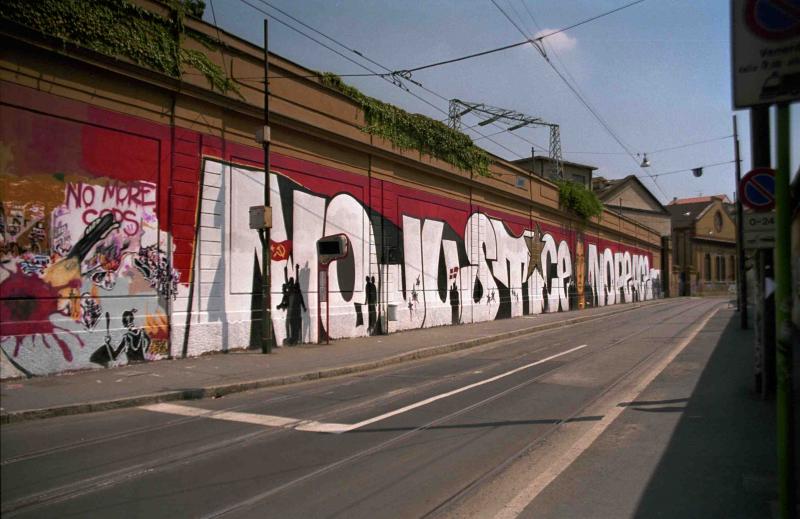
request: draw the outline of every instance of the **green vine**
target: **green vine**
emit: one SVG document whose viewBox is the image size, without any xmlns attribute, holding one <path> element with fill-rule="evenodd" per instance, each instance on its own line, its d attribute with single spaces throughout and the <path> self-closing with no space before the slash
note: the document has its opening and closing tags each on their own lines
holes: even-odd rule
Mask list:
<svg viewBox="0 0 800 519">
<path fill-rule="evenodd" d="M 365 95 L 355 88 L 344 83 L 340 77 L 331 73 L 321 73 L 317 75 L 322 84 L 346 96 L 357 103 L 364 113 L 366 125 L 361 131 L 388 139 L 394 145 L 402 149 L 415 149 L 442 160 L 459 168 L 481 176 L 490 176 L 489 167 L 491 161 L 489 155 L 483 150 L 474 145 L 468 136 L 449 127 L 443 123 L 419 114 L 411 114 L 395 106 Z"/>
<path fill-rule="evenodd" d="M 595 193 L 589 190 L 582 185 L 574 182 L 564 180 L 555 181 L 559 188 L 560 202 L 562 206 L 571 210 L 584 220 L 601 214 L 603 210 L 603 205 Z"/>
<path fill-rule="evenodd" d="M 198 51 L 183 49 L 181 43 L 186 34 L 208 47 L 210 39 L 184 27 L 183 21 L 186 15 L 202 16 L 204 4 L 201 0 L 173 0 L 164 3 L 170 6 L 175 14 L 171 19 L 139 7 L 126 0 L 1 0 L 0 5 L 0 18 L 13 22 L 61 40 L 64 45 L 70 43 L 111 56 L 123 56 L 137 64 L 163 73 L 173 77 L 180 77 L 184 64 L 193 67 L 205 76 L 212 88 L 225 93 L 231 91 L 238 93 L 238 89 L 222 68 L 210 61 L 206 55 Z"/>
</svg>

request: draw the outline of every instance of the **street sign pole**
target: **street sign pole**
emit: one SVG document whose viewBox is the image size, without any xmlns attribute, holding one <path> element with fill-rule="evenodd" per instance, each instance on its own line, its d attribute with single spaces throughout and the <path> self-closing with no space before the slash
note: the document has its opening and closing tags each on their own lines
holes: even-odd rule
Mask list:
<svg viewBox="0 0 800 519">
<path fill-rule="evenodd" d="M 271 270 L 270 262 L 271 258 L 270 246 L 271 230 L 267 228 L 263 230 L 262 249 L 262 280 L 261 345 L 262 353 L 269 354 L 272 349 L 271 294 L 270 278 Z M 269 73 L 268 52 L 268 19 L 265 18 L 263 24 L 264 50 L 264 108 L 263 112 L 264 122 L 263 148 L 264 154 L 264 207 L 270 207 L 270 144 L 271 139 L 269 123 L 269 86 L 268 77 Z"/>
<path fill-rule="evenodd" d="M 755 283 L 754 309 L 756 326 L 756 357 L 759 361 L 755 373 L 755 387 L 757 392 L 765 398 L 773 393 L 774 389 L 775 356 L 774 331 L 774 296 L 767 296 L 764 289 L 767 279 L 767 273 L 772 278 L 772 249 L 759 249 L 752 252 L 754 260 L 753 276 Z M 764 168 L 769 168 L 771 164 L 771 149 L 770 116 L 768 106 L 760 105 L 750 109 L 751 157 L 751 165 L 753 169 Z"/>
<path fill-rule="evenodd" d="M 767 166 L 769 162 L 769 129 L 768 114 L 763 106 L 777 104 L 777 171 L 772 179 L 762 171 L 753 170 L 745 178 L 739 192 L 741 201 L 757 211 L 769 210 L 772 202 L 775 206 L 775 250 L 763 249 L 759 251 L 761 258 L 774 257 L 774 285 L 775 325 L 765 315 L 762 328 L 766 338 L 768 331 L 774 333 L 777 344 L 773 366 L 776 371 L 776 404 L 779 517 L 789 519 L 796 516 L 795 491 L 793 386 L 791 300 L 790 239 L 790 197 L 789 193 L 790 143 L 789 103 L 800 100 L 800 21 L 796 1 L 776 0 L 731 0 L 732 72 L 733 108 L 753 108 L 753 115 L 761 115 L 762 121 L 752 121 L 766 127 L 766 139 L 754 131 L 753 142 L 760 138 L 759 148 L 766 142 L 763 156 L 758 161 L 754 152 L 753 167 Z M 765 359 L 764 367 L 769 366 L 769 360 Z"/>
<path fill-rule="evenodd" d="M 775 269 L 776 343 L 776 375 L 777 381 L 776 398 L 778 458 L 778 481 L 779 513 L 782 518 L 795 517 L 795 509 L 794 424 L 793 391 L 792 380 L 793 361 L 791 319 L 791 286 L 790 229 L 791 223 L 789 185 L 790 151 L 789 147 L 790 135 L 789 108 L 788 102 L 778 105 L 777 116 L 777 154 L 778 164 L 775 181 L 776 217 L 776 242 L 774 259 Z"/>
<path fill-rule="evenodd" d="M 741 197 L 738 195 L 741 182 L 741 163 L 737 119 L 736 115 L 733 115 L 733 124 L 735 153 L 736 189 L 737 194 L 736 198 L 737 232 L 737 279 L 738 283 L 737 300 L 737 305 L 740 315 L 740 325 L 741 329 L 748 329 L 747 286 L 745 275 L 745 264 L 743 240 L 743 213 Z"/>
</svg>

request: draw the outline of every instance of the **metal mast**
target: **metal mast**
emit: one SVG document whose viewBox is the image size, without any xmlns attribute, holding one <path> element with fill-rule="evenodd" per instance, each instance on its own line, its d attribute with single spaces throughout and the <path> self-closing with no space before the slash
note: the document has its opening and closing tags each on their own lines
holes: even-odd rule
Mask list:
<svg viewBox="0 0 800 519">
<path fill-rule="evenodd" d="M 563 179 L 563 161 L 561 148 L 559 124 L 547 122 L 540 118 L 503 108 L 496 107 L 480 103 L 468 102 L 457 99 L 451 99 L 449 105 L 449 114 L 448 125 L 455 130 L 461 130 L 461 117 L 468 113 L 473 112 L 484 119 L 476 126 L 485 126 L 496 122 L 508 126 L 507 131 L 513 131 L 526 126 L 546 126 L 550 128 L 549 156 L 550 162 L 550 176 Z"/>
</svg>

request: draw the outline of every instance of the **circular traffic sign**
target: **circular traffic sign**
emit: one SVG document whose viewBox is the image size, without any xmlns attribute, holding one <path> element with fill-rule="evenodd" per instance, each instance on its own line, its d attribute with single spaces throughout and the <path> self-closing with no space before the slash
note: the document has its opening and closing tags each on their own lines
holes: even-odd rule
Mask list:
<svg viewBox="0 0 800 519">
<path fill-rule="evenodd" d="M 770 40 L 782 40 L 800 35 L 800 1 L 796 0 L 748 0 L 746 8 L 746 22 L 752 32 L 762 38 Z"/>
<path fill-rule="evenodd" d="M 756 211 L 769 211 L 774 208 L 775 200 L 775 170 L 768 168 L 756 168 L 747 173 L 742 179 L 739 186 L 739 195 L 740 199 L 745 206 Z"/>
</svg>

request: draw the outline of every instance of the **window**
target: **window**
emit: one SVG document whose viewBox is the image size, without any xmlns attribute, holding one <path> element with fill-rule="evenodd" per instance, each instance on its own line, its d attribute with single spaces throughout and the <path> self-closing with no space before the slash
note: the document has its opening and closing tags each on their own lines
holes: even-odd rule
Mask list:
<svg viewBox="0 0 800 519">
<path fill-rule="evenodd" d="M 710 254 L 706 253 L 704 257 L 704 279 L 707 281 L 711 281 L 711 259 Z"/>
<path fill-rule="evenodd" d="M 735 258 L 732 254 L 729 257 L 729 269 L 728 276 L 729 274 L 729 279 L 734 280 L 736 277 L 736 273 Z"/>
<path fill-rule="evenodd" d="M 525 188 L 526 186 L 525 179 L 523 176 L 517 175 L 515 185 L 519 188 Z"/>
<path fill-rule="evenodd" d="M 726 279 L 725 272 L 725 258 L 722 256 L 717 256 L 717 275 L 716 277 L 717 281 L 722 281 Z"/>
<path fill-rule="evenodd" d="M 584 176 L 575 174 L 571 174 L 571 180 L 574 182 L 585 186 L 586 182 Z"/>
<path fill-rule="evenodd" d="M 721 232 L 722 230 L 723 224 L 723 220 L 721 211 L 718 210 L 715 214 L 714 217 L 714 227 L 717 233 Z"/>
</svg>

